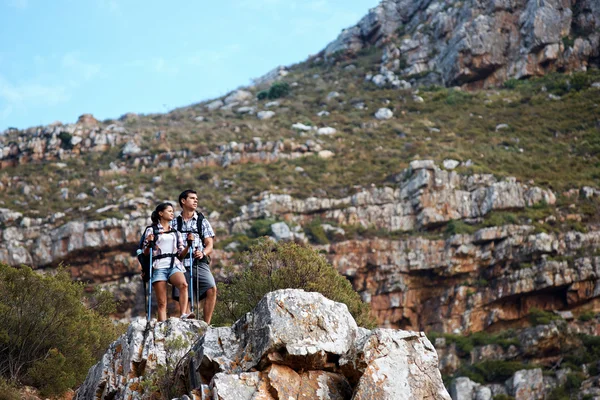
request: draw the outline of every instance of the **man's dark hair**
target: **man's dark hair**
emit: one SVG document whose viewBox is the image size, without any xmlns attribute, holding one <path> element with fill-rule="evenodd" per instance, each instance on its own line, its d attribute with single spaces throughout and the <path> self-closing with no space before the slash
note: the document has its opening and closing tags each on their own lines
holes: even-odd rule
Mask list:
<svg viewBox="0 0 600 400">
<path fill-rule="evenodd" d="M 189 194 L 197 194 L 197 192 L 193 190 L 189 189 L 184 191 L 179 195 L 179 200 L 178 200 L 181 207 L 182 207 L 182 201 L 186 199 L 187 198 Z"/>
</svg>

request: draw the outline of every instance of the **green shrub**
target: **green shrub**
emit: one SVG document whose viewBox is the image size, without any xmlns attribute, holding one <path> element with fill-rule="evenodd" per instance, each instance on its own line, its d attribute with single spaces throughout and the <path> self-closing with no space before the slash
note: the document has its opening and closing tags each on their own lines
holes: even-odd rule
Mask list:
<svg viewBox="0 0 600 400">
<path fill-rule="evenodd" d="M 520 344 L 518 339 L 516 338 L 513 330 L 510 329 L 497 334 L 492 334 L 480 331 L 467 336 L 452 334 L 446 334 L 440 335 L 445 338 L 448 343 L 455 343 L 457 348 L 462 354 L 462 356 L 468 356 L 475 346 L 481 346 L 493 344 L 497 344 L 501 346 L 505 349 L 512 345 L 519 347 Z"/>
<path fill-rule="evenodd" d="M 254 308 L 259 301 L 265 294 L 275 290 L 287 288 L 297 288 L 320 293 L 332 300 L 346 304 L 349 310 L 360 326 L 373 327 L 375 322 L 369 314 L 369 306 L 361 300 L 359 295 L 353 289 L 349 281 L 341 275 L 319 254 L 311 248 L 301 246 L 294 243 L 275 243 L 269 240 L 261 240 L 242 255 L 241 264 L 247 267 L 236 275 L 227 283 L 219 283 L 219 297 L 215 314 L 215 324 L 230 324 Z"/>
<path fill-rule="evenodd" d="M 536 368 L 535 366 L 529 365 L 525 365 L 519 361 L 488 360 L 461 368 L 460 374 L 468 377 L 472 380 L 481 384 L 488 383 L 502 383 L 514 375 L 514 373 L 520 370 Z"/>
<path fill-rule="evenodd" d="M 596 313 L 590 310 L 590 311 L 583 312 L 583 313 L 579 315 L 578 319 L 581 321 L 586 322 L 591 320 L 595 318 Z"/>
<path fill-rule="evenodd" d="M 290 92 L 290 87 L 288 83 L 286 82 L 275 82 L 271 87 L 268 92 L 268 98 L 271 99 L 276 99 L 287 96 Z"/>
<path fill-rule="evenodd" d="M 95 311 L 84 304 L 84 284 L 72 282 L 69 274 L 64 270 L 59 270 L 54 276 L 38 274 L 28 267 L 16 268 L 0 264 L 0 361 L 0 375 L 14 382 L 26 382 L 35 386 L 46 396 L 60 395 L 67 389 L 83 381 L 89 368 L 94 364 L 117 335 L 116 329 L 109 319 L 99 312 L 114 309 L 114 300 L 109 296 L 100 296 L 94 301 L 85 300 L 86 303 L 92 303 Z"/>
<path fill-rule="evenodd" d="M 447 93 L 446 100 L 445 100 L 448 105 L 456 105 L 465 104 L 469 102 L 471 98 L 471 95 L 462 91 L 458 90 L 450 89 Z"/>
<path fill-rule="evenodd" d="M 446 226 L 445 232 L 447 236 L 451 236 L 457 234 L 473 234 L 477 229 L 477 228 L 468 224 L 461 220 L 451 220 Z"/>
<path fill-rule="evenodd" d="M 264 90 L 257 93 L 257 99 L 259 100 L 263 100 L 268 98 L 269 92 L 266 90 Z"/>
<path fill-rule="evenodd" d="M 498 394 L 493 397 L 493 400 L 515 400 L 515 398 L 511 396 L 504 394 Z"/>
<path fill-rule="evenodd" d="M 44 396 L 50 396 L 60 394 L 65 392 L 70 388 L 76 385 L 75 371 L 69 371 L 66 367 L 66 357 L 57 349 L 51 349 L 48 353 L 46 358 L 34 362 L 28 373 L 28 376 L 33 386 L 41 388 L 40 393 Z"/>
<path fill-rule="evenodd" d="M 530 322 L 533 326 L 540 325 L 548 325 L 551 321 L 563 319 L 558 315 L 552 312 L 541 310 L 536 308 L 532 308 L 529 313 L 528 318 Z"/>
<path fill-rule="evenodd" d="M 258 238 L 264 236 L 268 236 L 272 234 L 271 225 L 277 222 L 273 219 L 259 219 L 254 221 L 249 230 L 249 236 L 252 238 Z"/>
<path fill-rule="evenodd" d="M 582 383 L 585 379 L 585 375 L 584 375 L 580 372 L 576 372 L 574 373 L 570 373 L 566 375 L 565 389 L 569 391 L 569 392 L 573 392 L 578 391 L 581 386 Z"/>
<path fill-rule="evenodd" d="M 305 232 L 312 243 L 319 244 L 328 244 L 329 242 L 327 235 L 322 226 L 322 222 L 320 218 L 315 218 L 309 222 L 305 227 Z"/>
<path fill-rule="evenodd" d="M 503 83 L 503 87 L 509 89 L 515 89 L 519 84 L 519 80 L 514 78 L 512 78 L 507 80 Z"/>
<path fill-rule="evenodd" d="M 548 400 L 570 400 L 571 398 L 569 392 L 565 389 L 564 385 L 562 385 L 555 388 L 548 394 L 547 399 Z"/>
<path fill-rule="evenodd" d="M 519 219 L 517 215 L 513 213 L 509 212 L 490 212 L 485 218 L 484 225 L 485 227 L 499 226 L 513 224 L 519 224 Z"/>
<path fill-rule="evenodd" d="M 2 377 L 0 377 L 0 400 L 20 400 L 21 398 L 20 394 L 17 388 L 13 385 L 8 382 Z"/>
</svg>

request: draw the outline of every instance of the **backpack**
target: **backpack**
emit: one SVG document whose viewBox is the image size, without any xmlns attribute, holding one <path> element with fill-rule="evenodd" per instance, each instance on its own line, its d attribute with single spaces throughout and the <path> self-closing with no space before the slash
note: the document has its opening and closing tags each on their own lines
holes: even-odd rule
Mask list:
<svg viewBox="0 0 600 400">
<path fill-rule="evenodd" d="M 197 212 L 198 216 L 197 220 L 196 231 L 184 231 L 183 228 L 183 219 L 181 215 L 181 214 L 176 218 L 177 224 L 177 231 L 181 232 L 182 234 L 187 233 L 197 233 L 199 236 L 203 244 L 204 237 L 202 229 L 202 223 L 205 218 L 203 214 L 201 212 Z M 211 260 L 208 255 L 205 256 L 205 260 L 209 265 Z"/>
<path fill-rule="evenodd" d="M 204 239 L 204 236 L 202 232 L 202 223 L 205 218 L 203 214 L 199 212 L 198 213 L 197 224 L 196 228 L 196 232 L 192 231 L 184 231 L 182 230 L 183 226 L 183 219 L 181 215 L 178 216 L 176 220 L 177 220 L 177 231 L 184 233 L 197 233 L 200 237 L 201 241 L 205 240 Z"/>
<path fill-rule="evenodd" d="M 151 227 L 153 231 L 154 238 L 157 239 L 159 235 L 163 234 L 167 234 L 177 232 L 172 230 L 168 232 L 159 232 L 157 225 L 152 225 L 145 228 L 141 237 L 136 254 L 142 269 L 142 278 L 144 282 L 148 282 L 150 279 L 150 256 L 143 253 L 144 248 L 145 234 L 148 228 Z M 166 253 L 154 256 L 153 255 L 153 260 L 171 257 L 171 267 L 173 266 L 174 258 L 178 255 L 175 253 Z M 179 239 L 179 235 L 176 234 L 177 248 L 179 248 L 180 243 Z"/>
</svg>

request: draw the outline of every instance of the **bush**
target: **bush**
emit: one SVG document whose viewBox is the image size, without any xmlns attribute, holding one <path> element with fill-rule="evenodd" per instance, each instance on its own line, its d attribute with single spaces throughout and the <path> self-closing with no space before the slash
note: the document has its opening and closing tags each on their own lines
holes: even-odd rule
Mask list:
<svg viewBox="0 0 600 400">
<path fill-rule="evenodd" d="M 514 373 L 520 370 L 536 368 L 533 366 L 528 366 L 519 361 L 486 360 L 480 363 L 474 364 L 464 368 L 461 372 L 461 375 L 467 376 L 472 380 L 481 384 L 488 383 L 502 383 L 514 375 Z"/>
<path fill-rule="evenodd" d="M 264 236 L 268 236 L 272 234 L 271 227 L 276 221 L 272 219 L 259 219 L 254 221 L 249 230 L 248 236 L 252 238 L 258 238 Z"/>
<path fill-rule="evenodd" d="M 548 325 L 551 321 L 563 319 L 559 315 L 546 311 L 535 308 L 532 308 L 529 313 L 528 317 L 530 322 L 533 326 L 540 325 Z"/>
<path fill-rule="evenodd" d="M 275 99 L 287 96 L 288 95 L 290 91 L 290 87 L 288 83 L 284 82 L 275 82 L 271 87 L 268 92 L 268 98 L 271 99 Z"/>
<path fill-rule="evenodd" d="M 0 377 L 0 400 L 20 400 L 21 398 L 20 394 L 17 388 L 12 385 L 4 379 L 5 378 Z"/>
<path fill-rule="evenodd" d="M 451 220 L 446 226 L 445 232 L 447 236 L 451 236 L 457 234 L 473 234 L 477 229 L 477 228 L 468 224 L 461 220 Z"/>
<path fill-rule="evenodd" d="M 586 322 L 591 320 L 594 319 L 594 318 L 596 314 L 594 311 L 586 311 L 579 315 L 578 319 L 583 322 Z"/>
<path fill-rule="evenodd" d="M 109 319 L 99 312 L 114 309 L 114 300 L 108 296 L 102 296 L 93 302 L 96 310 L 90 309 L 83 303 L 84 297 L 83 284 L 72 282 L 68 273 L 62 269 L 54 276 L 38 274 L 28 267 L 16 268 L 0 264 L 0 348 L 0 375 L 14 382 L 25 382 L 37 387 L 44 396 L 59 395 L 69 388 L 83 381 L 89 368 L 94 364 L 117 335 L 116 329 Z"/>
<path fill-rule="evenodd" d="M 493 397 L 493 400 L 515 400 L 515 398 L 511 396 L 503 394 L 498 394 Z"/>
<path fill-rule="evenodd" d="M 373 328 L 375 324 L 369 313 L 369 306 L 361 300 L 359 295 L 353 289 L 349 281 L 335 270 L 324 258 L 311 248 L 298 245 L 294 243 L 275 243 L 269 240 L 262 240 L 242 255 L 242 264 L 248 267 L 232 278 L 229 283 L 219 283 L 219 297 L 215 314 L 215 323 L 221 325 L 230 324 L 238 319 L 246 313 L 252 310 L 264 295 L 275 290 L 289 288 L 297 288 L 320 293 L 332 300 L 346 304 L 349 310 L 359 325 Z"/>
<path fill-rule="evenodd" d="M 257 93 L 257 99 L 259 100 L 263 100 L 268 98 L 269 91 L 264 90 Z"/>
<path fill-rule="evenodd" d="M 261 91 L 257 93 L 257 99 L 259 100 L 272 99 L 276 99 L 287 96 L 290 92 L 290 87 L 288 83 L 284 82 L 276 82 L 267 90 Z"/>
<path fill-rule="evenodd" d="M 329 242 L 327 235 L 322 226 L 322 222 L 320 218 L 315 218 L 308 223 L 305 227 L 305 232 L 311 241 L 316 244 L 328 244 Z"/>
</svg>

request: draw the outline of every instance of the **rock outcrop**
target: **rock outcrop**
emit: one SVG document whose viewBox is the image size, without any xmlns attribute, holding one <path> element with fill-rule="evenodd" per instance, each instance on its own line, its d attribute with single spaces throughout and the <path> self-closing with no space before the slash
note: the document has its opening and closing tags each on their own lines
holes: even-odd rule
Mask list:
<svg viewBox="0 0 600 400">
<path fill-rule="evenodd" d="M 156 390 L 171 397 L 202 399 L 244 399 L 248 398 L 279 399 L 299 398 L 330 399 L 377 399 L 424 398 L 449 400 L 450 396 L 442 384 L 435 349 L 423 333 L 382 329 L 368 330 L 357 327 L 346 306 L 329 300 L 317 293 L 309 293 L 299 290 L 280 290 L 266 295 L 251 312 L 230 327 L 210 328 L 202 322 L 172 319 L 162 323 L 152 322 L 147 328 L 144 320 L 134 320 L 126 334 L 113 343 L 101 361 L 89 371 L 87 379 L 77 393 L 77 399 L 149 399 Z"/>
<path fill-rule="evenodd" d="M 338 38 L 327 46 L 323 53 L 326 57 L 346 51 L 356 52 L 373 44 L 384 48 L 380 75 L 373 78 L 375 82 L 385 81 L 400 87 L 400 76 L 431 73 L 428 82 L 436 82 L 450 86 L 467 85 L 472 87 L 495 86 L 510 78 L 517 79 L 540 75 L 554 71 L 581 71 L 600 63 L 600 7 L 596 0 L 584 0 L 575 2 L 555 0 L 546 1 L 532 0 L 496 0 L 452 2 L 437 0 L 383 0 L 356 25 L 343 31 Z"/>
<path fill-rule="evenodd" d="M 409 231 L 421 228 L 430 228 L 444 224 L 451 220 L 481 218 L 492 211 L 521 209 L 541 203 L 552 205 L 557 199 L 552 191 L 520 183 L 513 178 L 508 178 L 500 181 L 490 174 L 461 175 L 454 171 L 441 170 L 432 160 L 417 160 L 410 163 L 410 167 L 396 176 L 397 186 L 367 189 L 342 199 L 313 198 L 303 199 L 294 199 L 290 195 L 265 193 L 260 200 L 245 206 L 241 207 L 239 216 L 231 220 L 233 231 L 243 230 L 246 222 L 259 218 L 269 218 L 275 216 L 300 222 L 307 216 L 319 215 L 324 219 L 333 220 L 342 225 L 360 224 L 366 227 L 373 226 L 390 231 Z"/>
<path fill-rule="evenodd" d="M 418 235 L 395 240 L 383 239 L 345 240 L 343 229 L 325 225 L 342 238 L 322 248 L 332 264 L 353 282 L 354 287 L 371 306 L 381 326 L 404 329 L 469 332 L 517 322 L 525 317 L 533 307 L 569 310 L 585 305 L 595 307 L 599 294 L 600 261 L 593 251 L 600 245 L 600 232 L 593 230 L 586 232 L 543 233 L 528 225 L 505 225 L 481 229 L 471 234 L 450 235 L 446 238 L 429 238 Z M 369 188 L 343 199 L 311 198 L 302 200 L 286 195 L 264 194 L 260 200 L 242 208 L 239 216 L 229 221 L 219 221 L 218 215 L 210 215 L 213 226 L 235 233 L 245 233 L 256 219 L 276 217 L 297 223 L 299 228 L 317 217 L 344 225 L 360 224 L 390 231 L 410 232 L 417 229 L 433 229 L 454 220 L 480 221 L 493 211 L 524 209 L 541 203 L 552 206 L 556 196 L 549 190 L 524 184 L 510 178 L 500 181 L 491 175 L 462 175 L 453 170 L 442 170 L 431 161 L 412 161 L 409 168 L 397 176 L 398 187 Z M 0 209 L 0 220 L 4 225 L 0 247 L 0 261 L 13 265 L 25 264 L 44 266 L 64 261 L 68 263 L 75 278 L 86 281 L 113 283 L 124 305 L 119 317 L 139 315 L 142 310 L 139 281 L 134 278 L 140 270 L 137 261 L 131 254 L 148 219 L 140 210 L 131 211 L 126 219 L 108 219 L 100 221 L 73 221 L 60 225 L 60 218 L 55 222 L 31 219 L 5 209 Z M 303 233 L 281 222 L 272 226 L 274 236 L 280 240 L 307 240 Z M 227 264 L 227 252 L 218 251 L 221 264 Z M 137 208 L 135 199 L 124 203 L 126 208 Z"/>
<path fill-rule="evenodd" d="M 582 306 L 599 308 L 600 258 L 594 252 L 600 245 L 600 232 L 569 232 L 558 234 L 535 233 L 532 226 L 507 225 L 500 227 L 484 228 L 471 235 L 462 234 L 436 240 L 419 237 L 403 240 L 378 239 L 340 242 L 328 246 L 329 259 L 338 270 L 352 280 L 354 287 L 371 306 L 381 326 L 461 333 L 481 331 L 493 327 L 510 325 L 527 316 L 532 308 L 559 310 L 571 310 Z"/>
<path fill-rule="evenodd" d="M 108 169 L 99 170 L 99 176 L 115 175 L 131 173 L 132 168 L 148 172 L 171 168 L 198 168 L 212 166 L 228 167 L 235 164 L 258 163 L 265 164 L 287 159 L 294 159 L 309 156 L 323 150 L 322 142 L 316 138 L 297 142 L 292 140 L 264 141 L 257 136 L 252 142 L 245 143 L 231 142 L 218 146 L 202 155 L 193 154 L 190 150 L 151 152 L 141 146 L 143 141 L 140 134 L 130 131 L 119 122 L 104 126 L 79 120 L 76 124 L 56 124 L 19 131 L 0 136 L 0 169 L 33 162 L 58 162 L 89 153 L 105 152 L 115 149 L 120 149 L 120 157 L 112 162 Z M 160 131 L 154 141 L 158 144 L 161 140 Z"/>
</svg>

